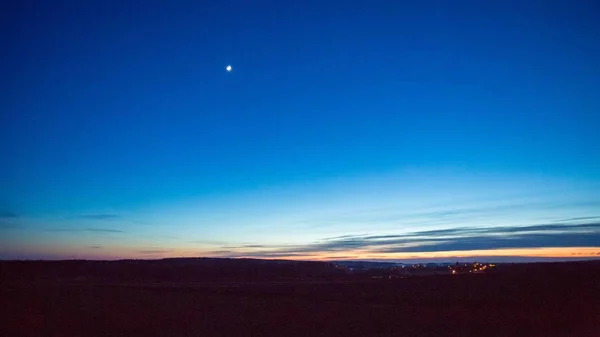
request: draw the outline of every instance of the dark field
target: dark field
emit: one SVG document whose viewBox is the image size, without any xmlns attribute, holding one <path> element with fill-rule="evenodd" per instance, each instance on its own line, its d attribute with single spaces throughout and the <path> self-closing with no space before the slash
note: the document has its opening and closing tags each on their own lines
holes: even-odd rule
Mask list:
<svg viewBox="0 0 600 337">
<path fill-rule="evenodd" d="M 316 276 L 293 280 L 243 282 L 239 281 L 139 281 L 44 279 L 17 280 L 9 270 L 15 266 L 2 265 L 1 312 L 0 336 L 328 336 L 600 336 L 600 264 L 596 262 L 504 266 L 494 273 L 477 275 L 426 276 L 392 280 L 370 280 L 348 276 L 323 279 Z"/>
</svg>

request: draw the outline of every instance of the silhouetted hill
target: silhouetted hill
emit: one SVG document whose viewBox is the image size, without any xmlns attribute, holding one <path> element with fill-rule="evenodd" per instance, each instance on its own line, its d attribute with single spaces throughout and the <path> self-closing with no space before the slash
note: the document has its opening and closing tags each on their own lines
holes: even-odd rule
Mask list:
<svg viewBox="0 0 600 337">
<path fill-rule="evenodd" d="M 566 336 L 597 337 L 600 328 L 600 261 L 559 263 L 503 264 L 490 274 L 439 275 L 428 277 L 384 278 L 361 277 L 383 272 L 382 268 L 364 270 L 365 274 L 350 273 L 329 263 L 240 259 L 187 259 L 100 261 L 0 261 L 0 304 L 0 336 L 357 336 Z"/>
<path fill-rule="evenodd" d="M 0 281 L 62 281 L 66 280 L 87 281 L 112 281 L 116 282 L 167 281 L 173 282 L 214 281 L 255 281 L 309 279 L 327 279 L 343 273 L 336 269 L 331 263 L 322 262 L 246 259 L 195 258 L 171 258 L 158 260 L 135 260 L 101 261 L 74 260 L 60 261 L 0 261 Z"/>
</svg>

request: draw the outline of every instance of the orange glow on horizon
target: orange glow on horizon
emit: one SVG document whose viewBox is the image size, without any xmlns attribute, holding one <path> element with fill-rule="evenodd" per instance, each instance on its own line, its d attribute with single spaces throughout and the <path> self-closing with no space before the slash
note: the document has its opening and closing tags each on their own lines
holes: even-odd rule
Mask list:
<svg viewBox="0 0 600 337">
<path fill-rule="evenodd" d="M 432 252 L 414 252 L 380 253 L 367 250 L 352 250 L 332 252 L 316 252 L 299 255 L 280 253 L 275 250 L 248 250 L 226 255 L 191 247 L 172 249 L 165 248 L 147 249 L 119 246 L 106 246 L 101 249 L 80 248 L 76 250 L 72 247 L 48 245 L 41 247 L 29 247 L 16 252 L 15 257 L 20 253 L 24 256 L 31 255 L 45 257 L 45 259 L 105 259 L 109 260 L 128 259 L 153 259 L 183 257 L 212 257 L 217 258 L 222 257 L 272 259 L 303 260 L 323 261 L 330 260 L 381 260 L 442 259 L 489 257 L 527 257 L 550 258 L 588 258 L 595 257 L 600 258 L 600 247 L 563 247 L 553 248 L 547 247 L 476 250 Z"/>
<path fill-rule="evenodd" d="M 394 260 L 429 259 L 441 259 L 488 257 L 531 257 L 554 258 L 583 258 L 596 257 L 600 258 L 600 247 L 563 247 L 555 248 L 542 247 L 538 248 L 522 248 L 456 251 L 432 252 L 388 253 L 378 253 L 365 250 L 350 250 L 342 252 L 333 252 L 311 253 L 300 255 L 291 254 L 287 255 L 270 256 L 270 253 L 276 253 L 276 251 L 248 251 L 240 252 L 231 256 L 225 256 L 217 254 L 207 254 L 176 251 L 171 252 L 162 257 L 192 257 L 196 256 L 217 257 L 256 258 L 271 259 L 304 260 L 322 261 L 331 260 L 385 259 Z"/>
<path fill-rule="evenodd" d="M 553 258 L 583 258 L 596 257 L 600 258 L 600 247 L 560 247 L 556 248 L 548 247 L 542 247 L 538 248 L 522 248 L 500 249 L 460 251 L 426 252 L 394 253 L 380 253 L 365 251 L 354 251 L 314 254 L 309 254 L 302 256 L 277 257 L 281 259 L 306 260 L 330 260 L 379 259 L 401 260 L 422 259 L 441 259 L 488 257 L 530 257 Z M 344 258 L 339 257 L 340 253 L 344 254 Z M 238 257 L 244 257 L 243 255 Z"/>
</svg>

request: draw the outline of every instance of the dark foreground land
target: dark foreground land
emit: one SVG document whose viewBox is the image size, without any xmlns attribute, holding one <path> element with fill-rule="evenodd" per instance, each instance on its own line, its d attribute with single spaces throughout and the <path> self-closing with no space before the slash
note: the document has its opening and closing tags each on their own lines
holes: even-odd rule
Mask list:
<svg viewBox="0 0 600 337">
<path fill-rule="evenodd" d="M 268 265 L 242 261 L 221 263 L 211 260 L 210 265 L 176 261 L 143 264 L 127 262 L 0 262 L 0 336 L 591 336 L 600 336 L 600 262 L 509 265 L 500 267 L 492 273 L 472 275 L 441 275 L 386 279 L 372 279 L 363 275 L 349 275 L 319 264 Z"/>
</svg>

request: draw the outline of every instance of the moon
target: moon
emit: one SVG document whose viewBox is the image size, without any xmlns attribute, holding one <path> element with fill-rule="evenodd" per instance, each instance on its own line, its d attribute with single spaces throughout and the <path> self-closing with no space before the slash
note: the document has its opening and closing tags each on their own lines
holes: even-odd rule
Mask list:
<svg viewBox="0 0 600 337">
<path fill-rule="evenodd" d="M 227 72 L 231 72 L 232 70 L 232 69 L 231 65 L 227 65 L 225 68 Z"/>
</svg>

